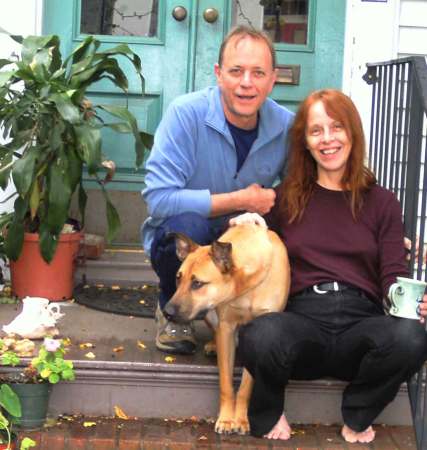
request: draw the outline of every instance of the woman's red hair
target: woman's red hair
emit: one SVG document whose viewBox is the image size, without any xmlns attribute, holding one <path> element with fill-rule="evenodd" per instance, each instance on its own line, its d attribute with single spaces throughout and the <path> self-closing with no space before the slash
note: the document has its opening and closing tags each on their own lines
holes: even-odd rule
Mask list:
<svg viewBox="0 0 427 450">
<path fill-rule="evenodd" d="M 340 91 L 332 89 L 326 89 L 313 92 L 302 102 L 296 115 L 295 120 L 290 132 L 290 153 L 287 172 L 285 179 L 279 187 L 279 210 L 286 215 L 290 224 L 296 219 L 300 220 L 311 196 L 318 177 L 316 163 L 307 147 L 305 136 L 309 109 L 314 103 L 321 101 L 328 115 L 342 124 L 351 143 L 351 150 L 341 184 L 344 191 L 349 191 L 349 200 L 352 213 L 355 218 L 363 203 L 362 193 L 377 182 L 374 174 L 365 165 L 366 152 L 365 141 L 362 124 L 359 113 L 351 99 Z"/>
</svg>

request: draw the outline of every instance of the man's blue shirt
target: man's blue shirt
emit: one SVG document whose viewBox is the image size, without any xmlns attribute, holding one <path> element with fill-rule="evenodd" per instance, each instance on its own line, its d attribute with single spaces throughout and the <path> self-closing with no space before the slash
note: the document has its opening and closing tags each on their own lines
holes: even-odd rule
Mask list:
<svg viewBox="0 0 427 450">
<path fill-rule="evenodd" d="M 147 205 L 149 216 L 142 227 L 142 238 L 145 251 L 149 253 L 155 229 L 166 218 L 186 212 L 195 212 L 207 217 L 211 214 L 211 194 L 226 193 L 243 189 L 255 182 L 269 188 L 282 172 L 287 154 L 287 134 L 295 114 L 270 99 L 266 99 L 259 112 L 258 135 L 240 170 L 236 174 L 237 158 L 235 146 L 225 118 L 218 86 L 208 88 L 179 97 L 170 104 L 155 134 L 154 144 L 146 164 L 145 189 L 141 192 Z"/>
</svg>

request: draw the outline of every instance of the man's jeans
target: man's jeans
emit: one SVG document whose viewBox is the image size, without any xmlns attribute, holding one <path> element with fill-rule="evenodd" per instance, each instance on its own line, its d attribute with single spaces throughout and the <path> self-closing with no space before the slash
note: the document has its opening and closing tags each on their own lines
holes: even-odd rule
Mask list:
<svg viewBox="0 0 427 450">
<path fill-rule="evenodd" d="M 170 233 L 180 233 L 184 234 L 200 245 L 207 245 L 219 237 L 226 228 L 228 223 L 228 219 L 220 220 L 213 226 L 211 221 L 207 218 L 195 213 L 184 213 L 167 219 L 157 228 L 151 248 L 151 263 L 154 270 L 159 278 L 159 284 L 160 292 L 159 305 L 162 310 L 175 292 L 176 288 L 176 274 L 181 264 L 176 255 L 175 239 L 167 235 Z"/>
<path fill-rule="evenodd" d="M 364 431 L 393 399 L 399 390 L 401 384 L 418 371 L 427 357 L 427 332 L 418 320 L 404 319 L 391 316 L 385 316 L 379 303 L 368 299 L 365 295 L 347 291 L 318 294 L 309 289 L 291 298 L 284 312 L 266 314 L 255 319 L 240 330 L 239 352 L 243 364 L 255 379 L 254 387 L 248 411 L 251 431 L 255 436 L 261 436 L 271 430 L 283 412 L 284 390 L 289 379 L 309 380 L 324 377 L 332 377 L 350 382 L 343 392 L 342 411 L 344 423 L 355 431 Z M 301 405 L 304 409 L 310 405 Z"/>
</svg>

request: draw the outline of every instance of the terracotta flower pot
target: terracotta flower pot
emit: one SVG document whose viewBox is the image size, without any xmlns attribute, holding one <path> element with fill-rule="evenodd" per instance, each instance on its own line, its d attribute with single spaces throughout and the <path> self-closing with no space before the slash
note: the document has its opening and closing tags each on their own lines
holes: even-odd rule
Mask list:
<svg viewBox="0 0 427 450">
<path fill-rule="evenodd" d="M 17 261 L 11 261 L 10 265 L 12 289 L 14 294 L 21 298 L 28 296 L 33 297 L 41 297 L 46 298 L 52 301 L 57 301 L 71 298 L 73 289 L 73 278 L 75 266 L 75 261 L 79 248 L 80 242 L 82 238 L 82 233 L 77 232 L 73 233 L 65 233 L 61 234 L 55 254 L 52 260 L 49 264 L 44 261 L 40 253 L 39 246 L 39 238 L 38 234 L 32 233 L 25 233 L 24 242 L 22 252 Z"/>
</svg>

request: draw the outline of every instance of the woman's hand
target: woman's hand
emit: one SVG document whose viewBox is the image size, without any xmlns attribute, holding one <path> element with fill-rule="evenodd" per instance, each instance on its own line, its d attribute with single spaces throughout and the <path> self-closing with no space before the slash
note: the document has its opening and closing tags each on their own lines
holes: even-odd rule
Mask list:
<svg viewBox="0 0 427 450">
<path fill-rule="evenodd" d="M 419 304 L 418 309 L 419 315 L 421 316 L 420 321 L 421 323 L 425 323 L 425 319 L 427 315 L 427 294 L 425 294 L 421 303 Z"/>
<path fill-rule="evenodd" d="M 258 225 L 264 228 L 268 228 L 264 218 L 257 213 L 245 213 L 238 216 L 231 218 L 229 222 L 229 226 L 233 226 L 245 224 L 253 224 Z"/>
</svg>

